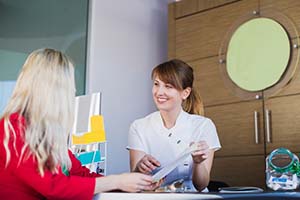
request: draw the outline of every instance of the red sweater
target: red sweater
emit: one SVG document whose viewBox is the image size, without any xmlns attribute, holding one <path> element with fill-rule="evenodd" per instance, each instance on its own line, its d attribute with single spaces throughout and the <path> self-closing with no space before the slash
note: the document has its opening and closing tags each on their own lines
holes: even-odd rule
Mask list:
<svg viewBox="0 0 300 200">
<path fill-rule="evenodd" d="M 92 199 L 95 186 L 95 177 L 102 176 L 95 173 L 90 173 L 89 169 L 82 166 L 79 160 L 69 151 L 69 155 L 73 166 L 69 172 L 69 176 L 64 175 L 61 171 L 57 174 L 52 174 L 50 171 L 46 170 L 43 178 L 38 172 L 37 163 L 32 156 L 28 159 L 21 162 L 19 166 L 18 165 L 19 158 L 16 153 L 13 146 L 13 142 L 14 135 L 10 133 L 9 147 L 11 154 L 10 162 L 7 168 L 5 168 L 6 152 L 3 145 L 4 135 L 4 120 L 1 118 L 0 125 L 0 200 L 13 199 L 31 200 L 44 199 L 56 199 L 54 200 L 63 199 L 65 200 L 70 199 L 83 199 L 85 200 Z M 18 114 L 11 114 L 10 120 L 16 133 L 16 149 L 19 155 L 24 144 L 24 132 L 18 127 L 26 127 L 25 119 L 21 116 L 20 120 Z"/>
</svg>

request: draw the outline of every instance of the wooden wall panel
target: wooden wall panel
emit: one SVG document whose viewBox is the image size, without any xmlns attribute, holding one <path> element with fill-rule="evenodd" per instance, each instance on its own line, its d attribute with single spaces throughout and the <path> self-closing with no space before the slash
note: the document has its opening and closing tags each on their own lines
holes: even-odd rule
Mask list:
<svg viewBox="0 0 300 200">
<path fill-rule="evenodd" d="M 298 0 L 260 0 L 260 5 L 262 13 L 263 14 L 265 10 L 266 12 L 273 11 L 278 13 L 279 12 L 282 14 L 286 15 L 297 27 L 297 28 L 299 32 L 300 20 L 300 10 L 299 12 L 300 5 L 300 1 Z M 292 38 L 294 38 L 297 36 L 295 35 L 291 35 Z M 288 31 L 290 28 L 291 27 L 288 27 Z"/>
<path fill-rule="evenodd" d="M 262 188 L 265 188 L 265 160 L 264 156 L 244 156 L 242 157 L 216 158 L 214 160 L 214 161 L 211 173 L 211 180 L 222 181 L 232 186 L 254 186 Z"/>
<path fill-rule="evenodd" d="M 175 3 L 176 10 L 175 14 L 176 18 L 180 18 L 188 15 L 195 14 L 195 13 L 204 11 L 210 9 L 227 4 L 238 1 L 241 1 L 239 0 L 183 0 L 185 1 L 180 1 Z"/>
<path fill-rule="evenodd" d="M 263 104 L 262 100 L 258 100 L 254 101 L 244 102 L 239 103 L 208 107 L 205 107 L 205 116 L 209 117 L 215 123 L 220 141 L 222 147 L 221 150 L 217 151 L 215 155 L 216 157 L 225 156 L 250 155 L 264 155 L 263 122 L 263 112 L 262 108 Z M 259 143 L 255 144 L 254 111 L 258 111 L 258 125 L 259 123 L 258 131 Z"/>
<path fill-rule="evenodd" d="M 198 0 L 186 0 L 182 1 L 176 2 L 175 6 L 176 8 L 176 16 L 175 14 L 176 18 L 177 18 L 192 14 L 197 12 L 198 6 Z"/>
<path fill-rule="evenodd" d="M 281 96 L 293 94 L 299 94 L 300 92 L 300 69 L 299 62 L 294 76 L 290 82 L 285 86 L 275 95 L 273 96 Z"/>
<path fill-rule="evenodd" d="M 231 90 L 224 84 L 223 77 L 219 69 L 218 57 L 210 57 L 208 58 L 202 59 L 192 62 L 187 62 L 192 66 L 194 70 L 194 87 L 198 89 L 204 103 L 204 106 L 208 106 L 222 104 L 226 103 L 239 102 L 242 100 L 234 94 L 232 90 Z"/>
<path fill-rule="evenodd" d="M 292 61 L 297 67 L 292 80 L 281 90 L 268 99 L 260 100 L 243 101 L 224 84 L 220 70 L 218 59 L 219 48 L 229 30 L 237 22 L 250 17 L 268 16 L 284 25 L 288 24 L 287 30 L 291 36 L 292 44 L 299 44 L 300 12 L 300 0 L 183 0 L 174 4 L 173 12 L 169 24 L 172 30 L 169 34 L 169 41 L 173 41 L 169 45 L 169 57 L 182 59 L 193 67 L 195 76 L 194 86 L 199 89 L 205 105 L 205 115 L 213 120 L 216 125 L 222 148 L 216 153 L 211 175 L 211 180 L 223 181 L 232 186 L 252 186 L 265 187 L 265 147 L 268 155 L 270 151 L 282 146 L 288 148 L 294 152 L 300 152 L 298 135 L 300 131 L 300 81 L 299 50 L 292 49 L 293 55 L 299 56 Z M 271 143 L 265 143 L 265 124 L 264 108 L 271 110 Z M 259 115 L 258 122 L 259 144 L 255 144 L 254 111 L 258 111 Z M 253 10 L 260 11 L 259 15 L 253 16 Z M 272 90 L 266 90 L 265 95 L 271 94 Z"/>
<path fill-rule="evenodd" d="M 175 20 L 175 4 L 173 3 L 174 4 L 169 4 L 168 9 L 168 59 L 170 59 L 175 58 L 176 54 L 176 47 L 175 43 L 176 39 L 175 34 L 176 25 Z"/>
<path fill-rule="evenodd" d="M 227 4 L 237 1 L 239 0 L 198 0 L 198 12 L 201 11 L 214 8 L 215 7 L 221 6 Z"/>
<path fill-rule="evenodd" d="M 211 56 L 217 56 L 222 41 L 224 36 L 235 21 L 240 17 L 247 15 L 253 11 L 258 9 L 258 0 L 252 0 L 250 1 L 240 1 L 230 4 L 226 5 L 210 10 L 193 15 L 182 18 L 176 20 L 176 57 L 182 59 L 186 61 L 190 61 Z"/>
</svg>

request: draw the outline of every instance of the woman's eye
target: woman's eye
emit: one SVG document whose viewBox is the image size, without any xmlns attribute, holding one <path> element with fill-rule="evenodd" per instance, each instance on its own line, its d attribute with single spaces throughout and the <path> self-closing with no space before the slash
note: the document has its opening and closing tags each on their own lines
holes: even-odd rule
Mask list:
<svg viewBox="0 0 300 200">
<path fill-rule="evenodd" d="M 155 84 L 153 85 L 158 86 L 158 83 L 156 82 L 153 83 Z"/>
<path fill-rule="evenodd" d="M 173 86 L 171 85 L 166 85 L 166 88 L 173 88 Z"/>
</svg>

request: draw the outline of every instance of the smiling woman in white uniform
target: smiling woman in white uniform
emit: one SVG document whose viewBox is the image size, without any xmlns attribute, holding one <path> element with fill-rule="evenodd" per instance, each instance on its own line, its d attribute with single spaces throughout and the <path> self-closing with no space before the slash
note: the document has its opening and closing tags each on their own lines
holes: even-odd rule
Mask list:
<svg viewBox="0 0 300 200">
<path fill-rule="evenodd" d="M 203 105 L 199 96 L 193 88 L 193 69 L 181 60 L 174 59 L 170 61 L 163 63 L 154 68 L 152 72 L 153 85 L 152 92 L 154 101 L 159 111 L 153 113 L 141 119 L 135 120 L 132 124 L 129 131 L 128 146 L 130 153 L 130 166 L 132 171 L 141 172 L 147 174 L 153 173 L 161 167 L 171 162 L 186 148 L 192 143 L 196 143 L 197 150 L 165 178 L 163 185 L 167 185 L 178 179 L 184 179 L 186 187 L 193 191 L 203 191 L 207 186 L 209 182 L 211 169 L 214 155 L 214 151 L 219 149 L 220 145 L 215 126 L 211 120 L 202 116 L 203 112 Z"/>
</svg>

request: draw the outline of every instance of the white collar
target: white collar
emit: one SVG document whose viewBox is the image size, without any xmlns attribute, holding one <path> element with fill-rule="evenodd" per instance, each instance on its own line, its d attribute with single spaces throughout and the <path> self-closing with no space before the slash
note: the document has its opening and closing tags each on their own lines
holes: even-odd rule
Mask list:
<svg viewBox="0 0 300 200">
<path fill-rule="evenodd" d="M 156 127 L 160 130 L 164 132 L 168 132 L 176 130 L 179 125 L 180 127 L 180 124 L 186 120 L 183 120 L 187 117 L 184 117 L 188 114 L 182 109 L 181 109 L 179 114 L 176 120 L 175 125 L 171 128 L 169 129 L 164 126 L 164 123 L 161 115 L 159 111 L 156 114 L 155 119 L 155 123 Z"/>
</svg>

